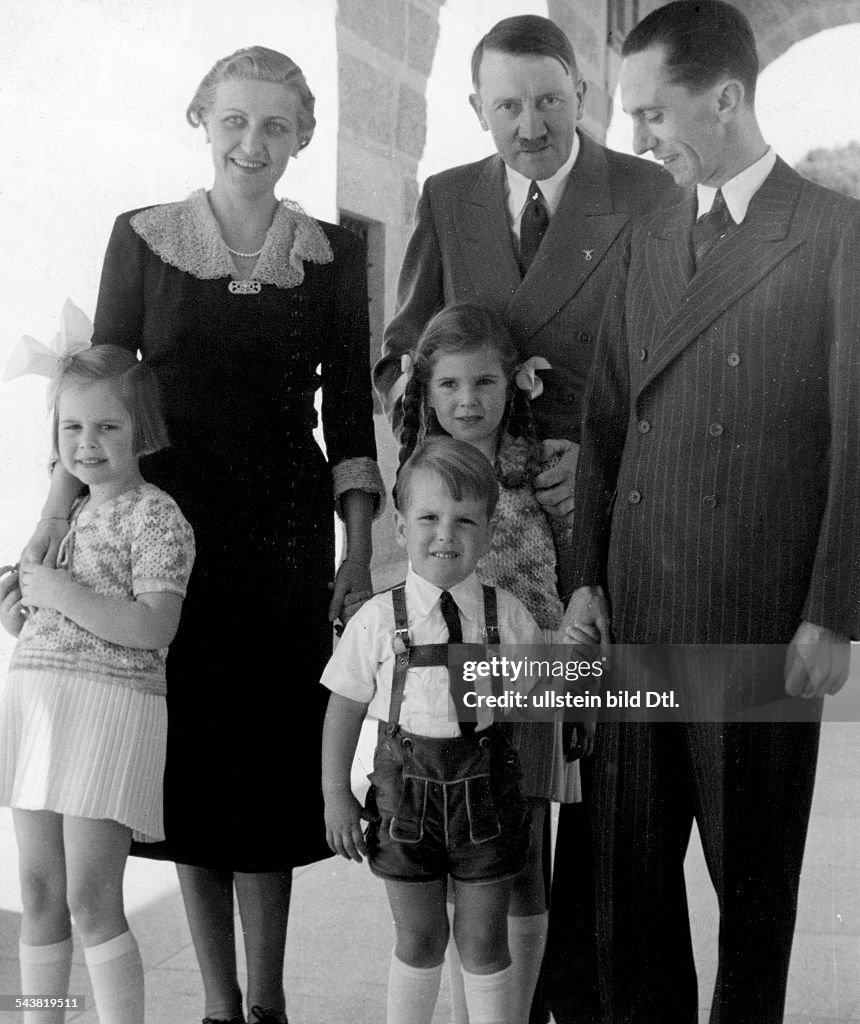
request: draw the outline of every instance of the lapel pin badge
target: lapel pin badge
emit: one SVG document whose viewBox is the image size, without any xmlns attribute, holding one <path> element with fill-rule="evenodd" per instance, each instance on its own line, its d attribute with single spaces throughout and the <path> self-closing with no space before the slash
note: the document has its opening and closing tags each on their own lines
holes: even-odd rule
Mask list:
<svg viewBox="0 0 860 1024">
<path fill-rule="evenodd" d="M 588 262 L 593 260 L 594 249 L 583 249 L 582 252 L 585 261 Z"/>
</svg>

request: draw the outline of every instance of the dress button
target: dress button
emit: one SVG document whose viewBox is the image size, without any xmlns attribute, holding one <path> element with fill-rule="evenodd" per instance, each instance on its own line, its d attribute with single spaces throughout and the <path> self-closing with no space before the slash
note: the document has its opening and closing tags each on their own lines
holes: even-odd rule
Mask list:
<svg viewBox="0 0 860 1024">
<path fill-rule="evenodd" d="M 628 496 L 629 503 L 633 504 L 637 504 L 641 502 L 642 498 L 641 493 L 637 490 L 631 490 Z"/>
<path fill-rule="evenodd" d="M 647 434 L 651 428 L 651 424 L 646 420 L 641 420 L 638 425 L 638 431 L 642 434 Z"/>
<path fill-rule="evenodd" d="M 703 497 L 702 502 L 703 506 L 709 509 L 714 509 L 717 504 L 717 499 L 715 495 L 707 495 Z"/>
<path fill-rule="evenodd" d="M 719 423 L 711 423 L 708 429 L 709 433 L 712 437 L 718 437 L 722 435 L 724 431 L 723 425 Z"/>
<path fill-rule="evenodd" d="M 640 348 L 639 353 L 639 357 L 641 362 L 647 361 L 648 357 L 648 350 L 645 348 Z"/>
<path fill-rule="evenodd" d="M 583 331 L 578 334 L 578 341 L 581 343 L 586 344 L 592 341 L 592 335 L 588 332 Z"/>
<path fill-rule="evenodd" d="M 740 356 L 737 352 L 733 352 L 728 355 L 727 360 L 728 364 L 733 367 L 737 367 L 740 363 Z"/>
</svg>

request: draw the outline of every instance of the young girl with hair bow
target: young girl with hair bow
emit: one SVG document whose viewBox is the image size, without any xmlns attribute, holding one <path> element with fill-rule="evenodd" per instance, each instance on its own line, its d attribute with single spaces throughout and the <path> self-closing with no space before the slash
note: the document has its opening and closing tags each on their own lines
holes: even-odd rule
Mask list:
<svg viewBox="0 0 860 1024">
<path fill-rule="evenodd" d="M 165 664 L 168 647 L 176 631 L 194 557 L 193 532 L 172 498 L 142 478 L 138 459 L 169 444 L 154 376 L 133 354 L 112 345 L 88 348 L 91 327 L 82 313 L 67 302 L 60 334 L 50 348 L 26 337 L 13 355 L 4 378 L 34 371 L 50 377 L 54 458 L 87 489 L 72 510 L 56 568 L 32 562 L 0 568 L 0 623 L 18 638 L 0 700 L 0 805 L 12 807 L 18 845 L 23 908 L 19 954 L 22 992 L 52 997 L 25 1014 L 28 1024 L 62 1024 L 72 959 L 71 920 L 81 934 L 100 1024 L 142 1024 L 144 1017 L 143 971 L 139 951 L 124 913 L 122 880 L 132 838 L 149 843 L 163 838 L 162 788 L 167 730 Z"/>
</svg>

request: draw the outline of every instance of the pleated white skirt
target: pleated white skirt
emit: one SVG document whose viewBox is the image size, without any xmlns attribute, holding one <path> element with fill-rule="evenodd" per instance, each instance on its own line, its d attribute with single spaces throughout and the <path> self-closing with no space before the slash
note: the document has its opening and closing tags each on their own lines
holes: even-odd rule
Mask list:
<svg viewBox="0 0 860 1024">
<path fill-rule="evenodd" d="M 162 786 L 166 749 L 167 715 L 165 698 L 106 681 L 76 677 L 69 673 L 15 669 L 9 672 L 0 701 L 0 805 L 31 810 L 46 810 L 86 818 L 114 820 L 131 828 L 137 841 L 152 841 L 164 839 Z"/>
</svg>

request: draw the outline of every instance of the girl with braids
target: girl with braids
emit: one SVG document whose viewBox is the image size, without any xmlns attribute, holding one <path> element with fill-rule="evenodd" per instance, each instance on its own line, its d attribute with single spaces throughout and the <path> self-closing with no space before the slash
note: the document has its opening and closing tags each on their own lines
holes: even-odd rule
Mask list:
<svg viewBox="0 0 860 1024">
<path fill-rule="evenodd" d="M 479 449 L 495 466 L 500 486 L 500 497 L 493 520 L 495 530 L 489 552 L 478 562 L 478 579 L 514 593 L 548 635 L 559 627 L 563 612 L 556 571 L 558 545 L 568 542 L 565 528 L 552 526 L 534 494 L 533 479 L 545 466 L 529 403 L 541 393 L 542 385 L 534 370 L 551 368 L 547 361 L 537 356 L 522 364 L 507 328 L 488 310 L 462 302 L 443 309 L 428 323 L 413 354 L 402 357 L 409 377 L 404 396 L 399 460 L 402 466 L 426 435 L 446 433 Z M 513 725 L 513 742 L 518 750 L 523 771 L 522 790 L 532 809 L 532 831 L 528 862 L 515 884 L 509 915 L 509 943 L 514 973 L 512 1022 L 527 1021 L 543 955 L 547 926 L 547 897 L 543 866 L 544 829 L 551 799 L 568 802 L 579 799 L 577 765 L 564 762 L 559 724 L 548 722 L 520 722 Z M 448 951 L 456 1021 L 467 1021 L 456 949 L 452 940 Z"/>
</svg>

